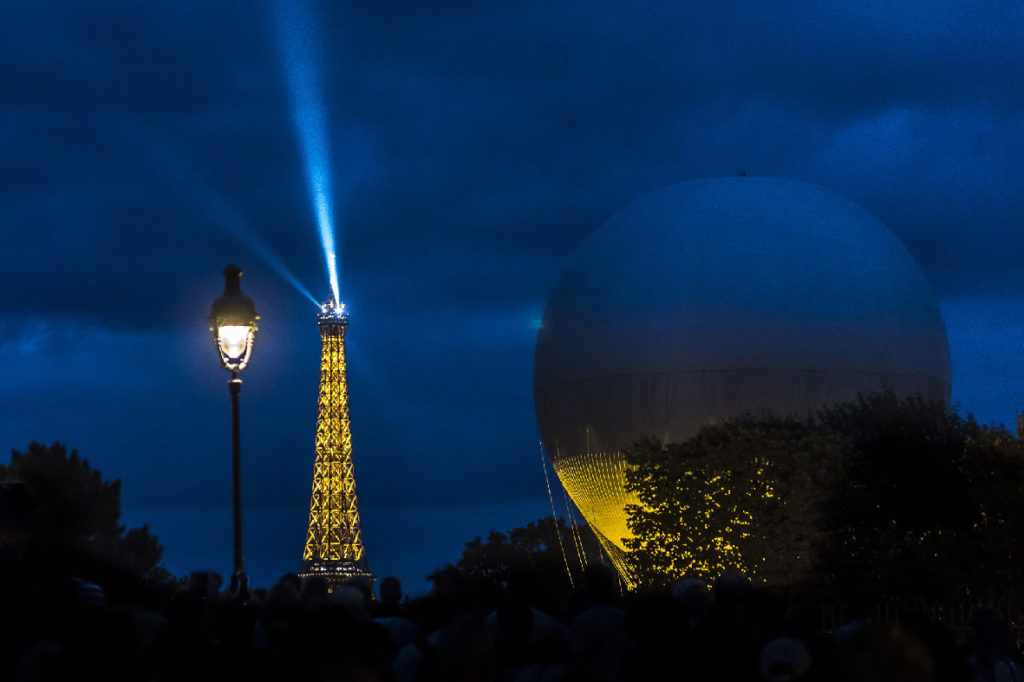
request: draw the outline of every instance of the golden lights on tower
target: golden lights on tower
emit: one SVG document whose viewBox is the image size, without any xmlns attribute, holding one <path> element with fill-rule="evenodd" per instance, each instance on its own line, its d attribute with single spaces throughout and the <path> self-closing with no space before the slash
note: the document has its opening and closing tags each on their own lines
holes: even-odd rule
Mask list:
<svg viewBox="0 0 1024 682">
<path fill-rule="evenodd" d="M 321 305 L 318 322 L 322 342 L 314 468 L 308 528 L 300 575 L 304 577 L 319 576 L 331 582 L 341 582 L 358 577 L 374 579 L 366 562 L 357 503 L 354 471 L 345 350 L 345 335 L 348 325 L 348 313 L 343 303 L 336 303 L 332 299 Z"/>
</svg>

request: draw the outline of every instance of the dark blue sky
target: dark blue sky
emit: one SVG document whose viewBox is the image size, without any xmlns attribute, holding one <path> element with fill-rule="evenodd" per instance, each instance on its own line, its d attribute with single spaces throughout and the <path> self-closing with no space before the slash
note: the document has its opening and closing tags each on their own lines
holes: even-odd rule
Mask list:
<svg viewBox="0 0 1024 682">
<path fill-rule="evenodd" d="M 1024 401 L 1024 234 L 1024 10 L 1018 2 L 629 2 L 438 2 L 313 3 L 309 10 L 321 21 L 311 43 L 322 77 L 344 298 L 352 311 L 349 356 L 357 477 L 369 559 L 377 573 L 396 573 L 415 589 L 429 569 L 457 557 L 465 540 L 549 514 L 538 452 L 531 383 L 533 344 L 544 302 L 576 246 L 611 214 L 645 193 L 682 180 L 744 172 L 813 181 L 857 201 L 891 227 L 917 259 L 938 295 L 951 341 L 955 402 L 985 422 L 1013 422 Z M 319 298 L 329 291 L 286 84 L 272 3 L 11 1 L 0 5 L 0 444 L 22 450 L 30 440 L 67 442 L 109 476 L 123 478 L 127 523 L 149 522 L 164 543 L 171 571 L 230 568 L 230 415 L 225 372 L 219 370 L 204 319 L 230 261 L 244 267 L 243 286 L 264 318 L 242 394 L 246 556 L 252 578 L 263 585 L 298 567 L 308 509 L 319 349 L 313 307 L 260 256 L 272 252 Z"/>
</svg>

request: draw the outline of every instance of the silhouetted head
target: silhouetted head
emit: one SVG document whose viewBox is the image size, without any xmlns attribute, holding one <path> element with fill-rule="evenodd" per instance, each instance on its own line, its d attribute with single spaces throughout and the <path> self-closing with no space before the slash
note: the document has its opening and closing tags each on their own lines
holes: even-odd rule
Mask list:
<svg viewBox="0 0 1024 682">
<path fill-rule="evenodd" d="M 626 627 L 631 639 L 637 646 L 647 650 L 658 650 L 665 653 L 678 645 L 689 629 L 683 608 L 680 602 L 672 597 L 663 593 L 640 594 L 633 602 L 627 612 Z"/>
<path fill-rule="evenodd" d="M 267 596 L 265 603 L 267 617 L 274 620 L 289 620 L 295 616 L 298 610 L 299 600 L 299 590 L 291 581 L 279 580 L 271 589 Z"/>
<path fill-rule="evenodd" d="M 751 586 L 749 579 L 737 570 L 733 569 L 728 569 L 714 581 L 714 593 L 717 604 L 724 608 L 735 608 L 746 599 L 750 592 Z"/>
<path fill-rule="evenodd" d="M 374 600 L 373 584 L 370 578 L 362 576 L 356 576 L 345 581 L 344 585 L 353 588 L 362 594 L 364 601 L 368 604 Z"/>
<path fill-rule="evenodd" d="M 201 594 L 205 597 L 214 597 L 223 585 L 223 579 L 218 573 L 211 571 L 194 571 L 190 573 L 189 580 L 190 584 Z"/>
<path fill-rule="evenodd" d="M 302 608 L 307 611 L 320 605 L 326 602 L 329 594 L 329 584 L 325 579 L 319 576 L 312 576 L 304 579 L 302 585 L 299 596 Z"/>
<path fill-rule="evenodd" d="M 433 587 L 431 591 L 431 595 L 436 598 L 441 600 L 452 598 L 462 593 L 464 589 L 465 579 L 461 571 L 449 564 L 444 567 L 427 576 L 427 578 L 433 582 Z"/>
<path fill-rule="evenodd" d="M 40 514 L 39 502 L 35 492 L 21 481 L 13 480 L 0 483 L 0 543 L 20 543 L 27 539 L 33 532 L 37 525 Z"/>
<path fill-rule="evenodd" d="M 811 656 L 806 647 L 801 641 L 791 637 L 780 637 L 767 642 L 762 649 L 760 655 L 759 668 L 762 679 L 771 682 L 787 682 L 800 679 L 809 669 L 812 661 Z"/>
<path fill-rule="evenodd" d="M 436 647 L 438 658 L 438 671 L 440 679 L 458 682 L 469 682 L 495 679 L 495 645 L 490 629 L 477 619 L 461 616 L 441 631 Z"/>
<path fill-rule="evenodd" d="M 344 607 L 354 621 L 362 621 L 368 618 L 368 600 L 365 593 L 357 585 L 347 582 L 345 584 L 335 587 L 331 595 L 331 601 Z"/>
<path fill-rule="evenodd" d="M 381 580 L 379 587 L 379 597 L 382 605 L 389 606 L 397 606 L 401 599 L 402 593 L 400 581 L 396 577 L 388 576 Z"/>
<path fill-rule="evenodd" d="M 682 606 L 685 616 L 693 622 L 701 620 L 706 614 L 710 605 L 710 594 L 705 581 L 695 578 L 685 578 L 674 585 L 672 589 L 672 595 Z"/>
<path fill-rule="evenodd" d="M 971 644 L 975 654 L 984 663 L 992 662 L 1013 652 L 1014 648 L 1013 635 L 998 613 L 988 608 L 977 608 L 974 613 L 972 619 L 972 627 Z"/>
<path fill-rule="evenodd" d="M 296 593 L 300 593 L 302 586 L 302 580 L 297 573 L 289 572 L 284 574 L 279 578 L 278 583 L 286 583 L 292 586 Z"/>
<path fill-rule="evenodd" d="M 526 603 L 533 604 L 536 602 L 536 596 L 540 588 L 540 577 L 534 569 L 528 565 L 517 565 L 511 569 L 507 583 L 508 594 Z"/>
<path fill-rule="evenodd" d="M 584 579 L 586 587 L 590 594 L 594 604 L 609 603 L 615 601 L 618 591 L 618 576 L 614 569 L 604 564 L 592 563 L 585 570 Z"/>
</svg>

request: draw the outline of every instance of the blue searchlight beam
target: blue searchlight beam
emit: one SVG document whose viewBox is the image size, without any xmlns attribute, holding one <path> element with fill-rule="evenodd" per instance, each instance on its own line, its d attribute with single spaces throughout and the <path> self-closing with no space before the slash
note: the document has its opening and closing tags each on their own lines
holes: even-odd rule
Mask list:
<svg viewBox="0 0 1024 682">
<path fill-rule="evenodd" d="M 331 289 L 335 302 L 340 302 L 340 288 L 337 267 L 337 255 L 331 194 L 331 168 L 328 154 L 329 142 L 327 133 L 325 109 L 320 84 L 320 76 L 316 56 L 319 52 L 319 34 L 306 0 L 279 0 L 275 3 L 277 36 L 289 91 L 292 116 L 298 139 L 308 186 L 323 249 Z"/>
<path fill-rule="evenodd" d="M 246 247 L 315 306 L 319 307 L 319 302 L 308 290 L 264 239 L 259 236 L 246 216 L 206 179 L 178 146 L 152 132 L 147 131 L 145 144 L 139 146 L 146 151 L 150 166 L 159 176 L 165 184 L 176 190 L 184 201 L 196 207 L 217 227 Z"/>
</svg>

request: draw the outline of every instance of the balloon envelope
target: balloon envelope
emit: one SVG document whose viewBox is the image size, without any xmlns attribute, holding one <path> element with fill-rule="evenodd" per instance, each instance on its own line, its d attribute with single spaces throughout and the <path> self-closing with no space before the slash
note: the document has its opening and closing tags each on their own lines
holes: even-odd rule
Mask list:
<svg viewBox="0 0 1024 682">
<path fill-rule="evenodd" d="M 612 553 L 628 535 L 624 505 L 636 500 L 624 490 L 622 449 L 647 436 L 675 443 L 693 435 L 702 425 L 746 414 L 808 417 L 822 407 L 882 390 L 949 401 L 950 363 L 944 324 L 928 282 L 907 250 L 880 221 L 849 200 L 812 184 L 766 178 L 735 177 L 681 183 L 643 197 L 612 217 L 582 245 L 558 284 L 546 308 L 536 345 L 534 381 L 536 414 L 542 438 L 566 490 Z"/>
</svg>

